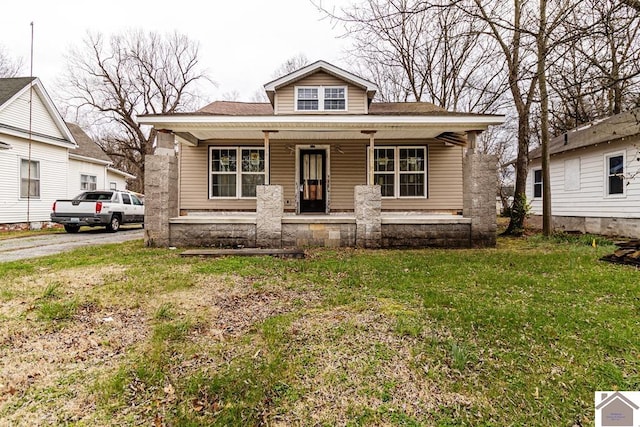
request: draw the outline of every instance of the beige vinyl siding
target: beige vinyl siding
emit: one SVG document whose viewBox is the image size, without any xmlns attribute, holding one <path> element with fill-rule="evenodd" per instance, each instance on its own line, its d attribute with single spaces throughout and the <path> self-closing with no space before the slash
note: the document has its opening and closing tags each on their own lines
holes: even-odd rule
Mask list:
<svg viewBox="0 0 640 427">
<path fill-rule="evenodd" d="M 462 171 L 463 149 L 457 146 L 447 147 L 437 141 L 428 141 L 428 173 L 427 177 L 428 193 L 428 198 L 403 198 L 393 199 L 383 198 L 382 203 L 383 210 L 410 211 L 414 210 L 443 211 L 455 211 L 462 210 L 463 200 L 463 184 Z M 387 145 L 412 145 L 416 143 L 392 142 L 376 142 L 376 146 Z"/>
<path fill-rule="evenodd" d="M 0 179 L 0 223 L 12 223 L 27 222 L 27 207 L 29 203 L 29 221 L 49 221 L 52 204 L 57 199 L 70 198 L 65 183 L 67 179 L 68 163 L 68 149 L 38 142 L 32 142 L 31 153 L 31 160 L 40 162 L 40 198 L 32 198 L 27 204 L 27 199 L 20 198 L 20 159 L 28 159 L 28 142 L 23 139 L 7 136 L 2 136 L 2 141 L 10 144 L 13 148 L 6 150 L 0 150 L 0 175 L 4 179 Z"/>
<path fill-rule="evenodd" d="M 366 154 L 368 141 L 361 140 L 359 141 L 341 141 L 336 144 L 332 144 L 330 161 L 331 175 L 331 182 L 330 209 L 333 211 L 354 211 L 354 186 L 359 185 L 366 185 L 367 176 L 366 171 Z M 339 146 L 342 153 L 338 151 L 337 146 Z"/>
<path fill-rule="evenodd" d="M 551 156 L 550 175 L 552 210 L 552 214 L 559 216 L 640 218 L 640 178 L 625 179 L 625 195 L 606 195 L 607 184 L 605 158 L 609 155 L 625 152 L 625 177 L 640 171 L 640 163 L 637 159 L 639 151 L 632 145 L 640 143 L 639 138 L 631 139 L 625 141 L 599 145 Z M 539 159 L 530 163 L 526 189 L 527 198 L 530 202 L 532 214 L 542 215 L 542 198 L 533 198 L 533 170 L 541 168 Z M 565 190 L 565 160 L 580 159 L 579 189 L 573 190 Z"/>
<path fill-rule="evenodd" d="M 335 77 L 322 71 L 319 71 L 313 74 L 277 90 L 276 93 L 275 114 L 366 114 L 367 110 L 367 98 L 365 90 Z M 321 111 L 317 112 L 309 111 L 295 111 L 295 86 L 343 86 L 347 85 L 347 111 Z"/>
<path fill-rule="evenodd" d="M 32 132 L 63 139 L 63 135 L 35 89 L 33 95 L 32 121 L 31 126 Z M 29 130 L 29 92 L 28 90 L 1 111 L 0 112 L 0 123 L 18 128 L 24 130 Z"/>
<path fill-rule="evenodd" d="M 295 211 L 296 205 L 295 177 L 296 171 L 296 145 L 306 147 L 310 145 L 323 146 L 329 145 L 328 161 L 329 168 L 330 212 L 351 212 L 354 208 L 354 185 L 366 185 L 367 177 L 366 164 L 368 140 L 358 140 L 331 141 L 323 140 L 305 140 L 298 144 L 294 141 L 280 141 L 272 139 L 270 145 L 271 172 L 270 177 L 271 184 L 283 186 L 284 209 L 288 211 Z M 428 141 L 428 198 L 383 199 L 383 210 L 418 211 L 457 211 L 462 209 L 462 147 L 446 147 L 439 141 Z M 212 145 L 229 147 L 234 146 L 263 146 L 263 141 L 218 141 L 202 143 L 197 147 L 182 145 L 180 156 L 181 179 L 180 186 L 180 208 L 184 210 L 255 210 L 255 200 L 240 200 L 208 199 L 208 147 Z M 376 146 L 385 145 L 425 145 L 425 142 L 407 141 L 376 141 Z"/>
<path fill-rule="evenodd" d="M 235 141 L 221 141 L 203 142 L 197 147 L 181 144 L 180 161 L 180 209 L 191 210 L 216 210 L 220 211 L 229 210 L 256 210 L 256 199 L 209 199 L 209 156 L 208 151 L 210 146 L 229 147 L 244 146 L 263 146 L 263 141 Z"/>
<path fill-rule="evenodd" d="M 295 211 L 296 205 L 295 178 L 296 168 L 295 164 L 296 160 L 295 150 L 288 150 L 287 145 L 293 148 L 293 144 L 289 142 L 277 141 L 270 141 L 270 162 L 271 166 L 270 177 L 270 183 L 273 185 L 281 185 L 283 188 L 283 199 L 285 211 Z"/>
</svg>

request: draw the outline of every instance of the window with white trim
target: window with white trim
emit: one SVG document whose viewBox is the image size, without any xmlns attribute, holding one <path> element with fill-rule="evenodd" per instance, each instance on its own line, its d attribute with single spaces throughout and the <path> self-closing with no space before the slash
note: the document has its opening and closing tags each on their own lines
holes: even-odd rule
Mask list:
<svg viewBox="0 0 640 427">
<path fill-rule="evenodd" d="M 606 156 L 607 179 L 606 186 L 607 195 L 620 195 L 624 194 L 624 153 L 617 153 L 612 155 Z"/>
<path fill-rule="evenodd" d="M 92 191 L 97 189 L 97 176 L 93 175 L 83 174 L 81 174 L 80 181 L 80 190 L 83 191 Z"/>
<path fill-rule="evenodd" d="M 381 186 L 382 197 L 393 198 L 404 198 L 427 197 L 427 147 L 414 147 L 386 146 L 384 147 L 375 147 L 374 152 L 374 184 Z"/>
<path fill-rule="evenodd" d="M 210 180 L 209 198 L 256 198 L 256 186 L 265 184 L 265 148 L 251 147 L 224 148 L 210 147 L 210 160 L 209 164 Z"/>
<path fill-rule="evenodd" d="M 534 170 L 533 171 L 533 197 L 536 198 L 540 198 L 542 197 L 543 187 L 543 180 L 542 169 L 536 169 Z"/>
<path fill-rule="evenodd" d="M 108 187 L 112 190 L 116 190 L 117 188 L 117 182 L 115 182 L 111 181 L 110 183 L 110 187 Z"/>
<path fill-rule="evenodd" d="M 30 161 L 26 159 L 21 159 L 20 166 L 20 181 L 21 179 L 20 194 L 20 198 L 40 198 L 40 161 Z"/>
<path fill-rule="evenodd" d="M 347 111 L 347 90 L 346 86 L 301 86 L 295 88 L 295 107 L 296 111 Z"/>
</svg>

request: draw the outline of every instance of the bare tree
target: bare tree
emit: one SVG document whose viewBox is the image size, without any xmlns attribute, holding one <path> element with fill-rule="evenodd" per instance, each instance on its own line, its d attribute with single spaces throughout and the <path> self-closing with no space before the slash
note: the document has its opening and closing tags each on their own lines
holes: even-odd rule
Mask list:
<svg viewBox="0 0 640 427">
<path fill-rule="evenodd" d="M 583 0 L 580 7 L 574 10 L 570 19 L 566 20 L 562 27 L 565 33 L 580 33 L 583 37 L 575 37 L 561 50 L 554 55 L 549 81 L 555 93 L 553 102 L 555 113 L 552 120 L 552 129 L 557 134 L 598 118 L 612 115 L 637 106 L 640 99 L 637 94 L 640 83 L 640 12 L 629 8 L 614 0 Z"/>
<path fill-rule="evenodd" d="M 305 54 L 299 53 L 291 57 L 284 62 L 273 72 L 272 77 L 277 78 L 281 77 L 297 70 L 307 65 L 309 61 Z"/>
<path fill-rule="evenodd" d="M 23 67 L 22 58 L 11 58 L 10 56 L 2 46 L 0 46 L 0 78 L 5 77 L 15 77 L 19 75 Z"/>
<path fill-rule="evenodd" d="M 428 101 L 450 110 L 482 112 L 495 111 L 503 99 L 506 77 L 502 65 L 492 53 L 496 48 L 491 39 L 477 37 L 486 30 L 486 23 L 472 18 L 460 9 L 450 7 L 451 1 L 433 0 L 429 2 L 413 0 L 368 0 L 337 12 L 320 8 L 327 17 L 342 25 L 355 46 L 349 52 L 351 57 L 356 59 L 362 74 L 377 83 L 380 89 L 378 96 L 382 101 Z"/>
<path fill-rule="evenodd" d="M 207 75 L 198 68 L 198 45 L 186 36 L 177 33 L 161 35 L 153 32 L 131 31 L 106 38 L 101 34 L 88 34 L 82 46 L 71 51 L 67 58 L 67 70 L 62 83 L 68 105 L 76 110 L 76 121 L 92 124 L 100 138 L 96 141 L 113 160 L 116 166 L 137 176 L 137 180 L 130 187 L 141 192 L 144 188 L 144 157 L 153 152 L 156 131 L 144 128 L 135 121 L 139 115 L 152 114 L 166 114 L 195 108 L 195 102 L 199 99 L 197 94 L 198 82 L 207 80 Z"/>
</svg>

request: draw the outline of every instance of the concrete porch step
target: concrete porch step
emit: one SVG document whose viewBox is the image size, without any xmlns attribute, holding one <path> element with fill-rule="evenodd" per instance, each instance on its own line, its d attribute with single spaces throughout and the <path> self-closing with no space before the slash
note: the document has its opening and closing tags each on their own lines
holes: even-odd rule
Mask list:
<svg viewBox="0 0 640 427">
<path fill-rule="evenodd" d="M 180 255 L 184 257 L 192 256 L 207 257 L 240 256 L 270 256 L 280 258 L 292 258 L 301 259 L 305 257 L 304 251 L 299 249 L 274 249 L 252 248 L 224 249 L 199 248 L 184 251 Z"/>
</svg>

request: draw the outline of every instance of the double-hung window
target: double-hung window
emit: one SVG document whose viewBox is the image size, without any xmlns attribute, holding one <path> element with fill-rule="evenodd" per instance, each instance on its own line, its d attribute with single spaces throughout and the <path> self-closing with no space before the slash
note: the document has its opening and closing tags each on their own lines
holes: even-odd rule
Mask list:
<svg viewBox="0 0 640 427">
<path fill-rule="evenodd" d="M 313 88 L 301 87 L 297 89 L 297 110 L 304 111 L 315 111 L 319 110 L 319 98 L 318 94 L 319 90 L 318 88 Z"/>
<path fill-rule="evenodd" d="M 606 184 L 607 188 L 607 195 L 620 195 L 624 194 L 624 155 L 621 153 L 617 154 L 606 156 L 607 180 Z"/>
<path fill-rule="evenodd" d="M 543 187 L 543 183 L 542 170 L 540 169 L 536 169 L 532 172 L 534 172 L 533 179 L 533 197 L 536 198 L 540 198 L 542 197 Z"/>
<path fill-rule="evenodd" d="M 20 198 L 40 198 L 40 161 L 30 161 L 26 159 L 21 159 L 20 164 L 20 181 L 21 179 L 20 194 Z"/>
<path fill-rule="evenodd" d="M 256 186 L 265 184 L 265 148 L 252 148 L 248 147 L 226 148 L 210 147 L 210 183 L 209 198 L 256 198 Z"/>
<path fill-rule="evenodd" d="M 295 88 L 295 107 L 296 111 L 347 111 L 347 90 L 346 86 L 301 86 Z"/>
<path fill-rule="evenodd" d="M 83 191 L 92 191 L 97 189 L 97 178 L 95 175 L 81 174 L 80 181 L 80 190 Z"/>
<path fill-rule="evenodd" d="M 394 198 L 427 197 L 427 147 L 391 147 L 379 147 L 374 149 L 374 184 L 381 186 L 381 197 Z"/>
</svg>

